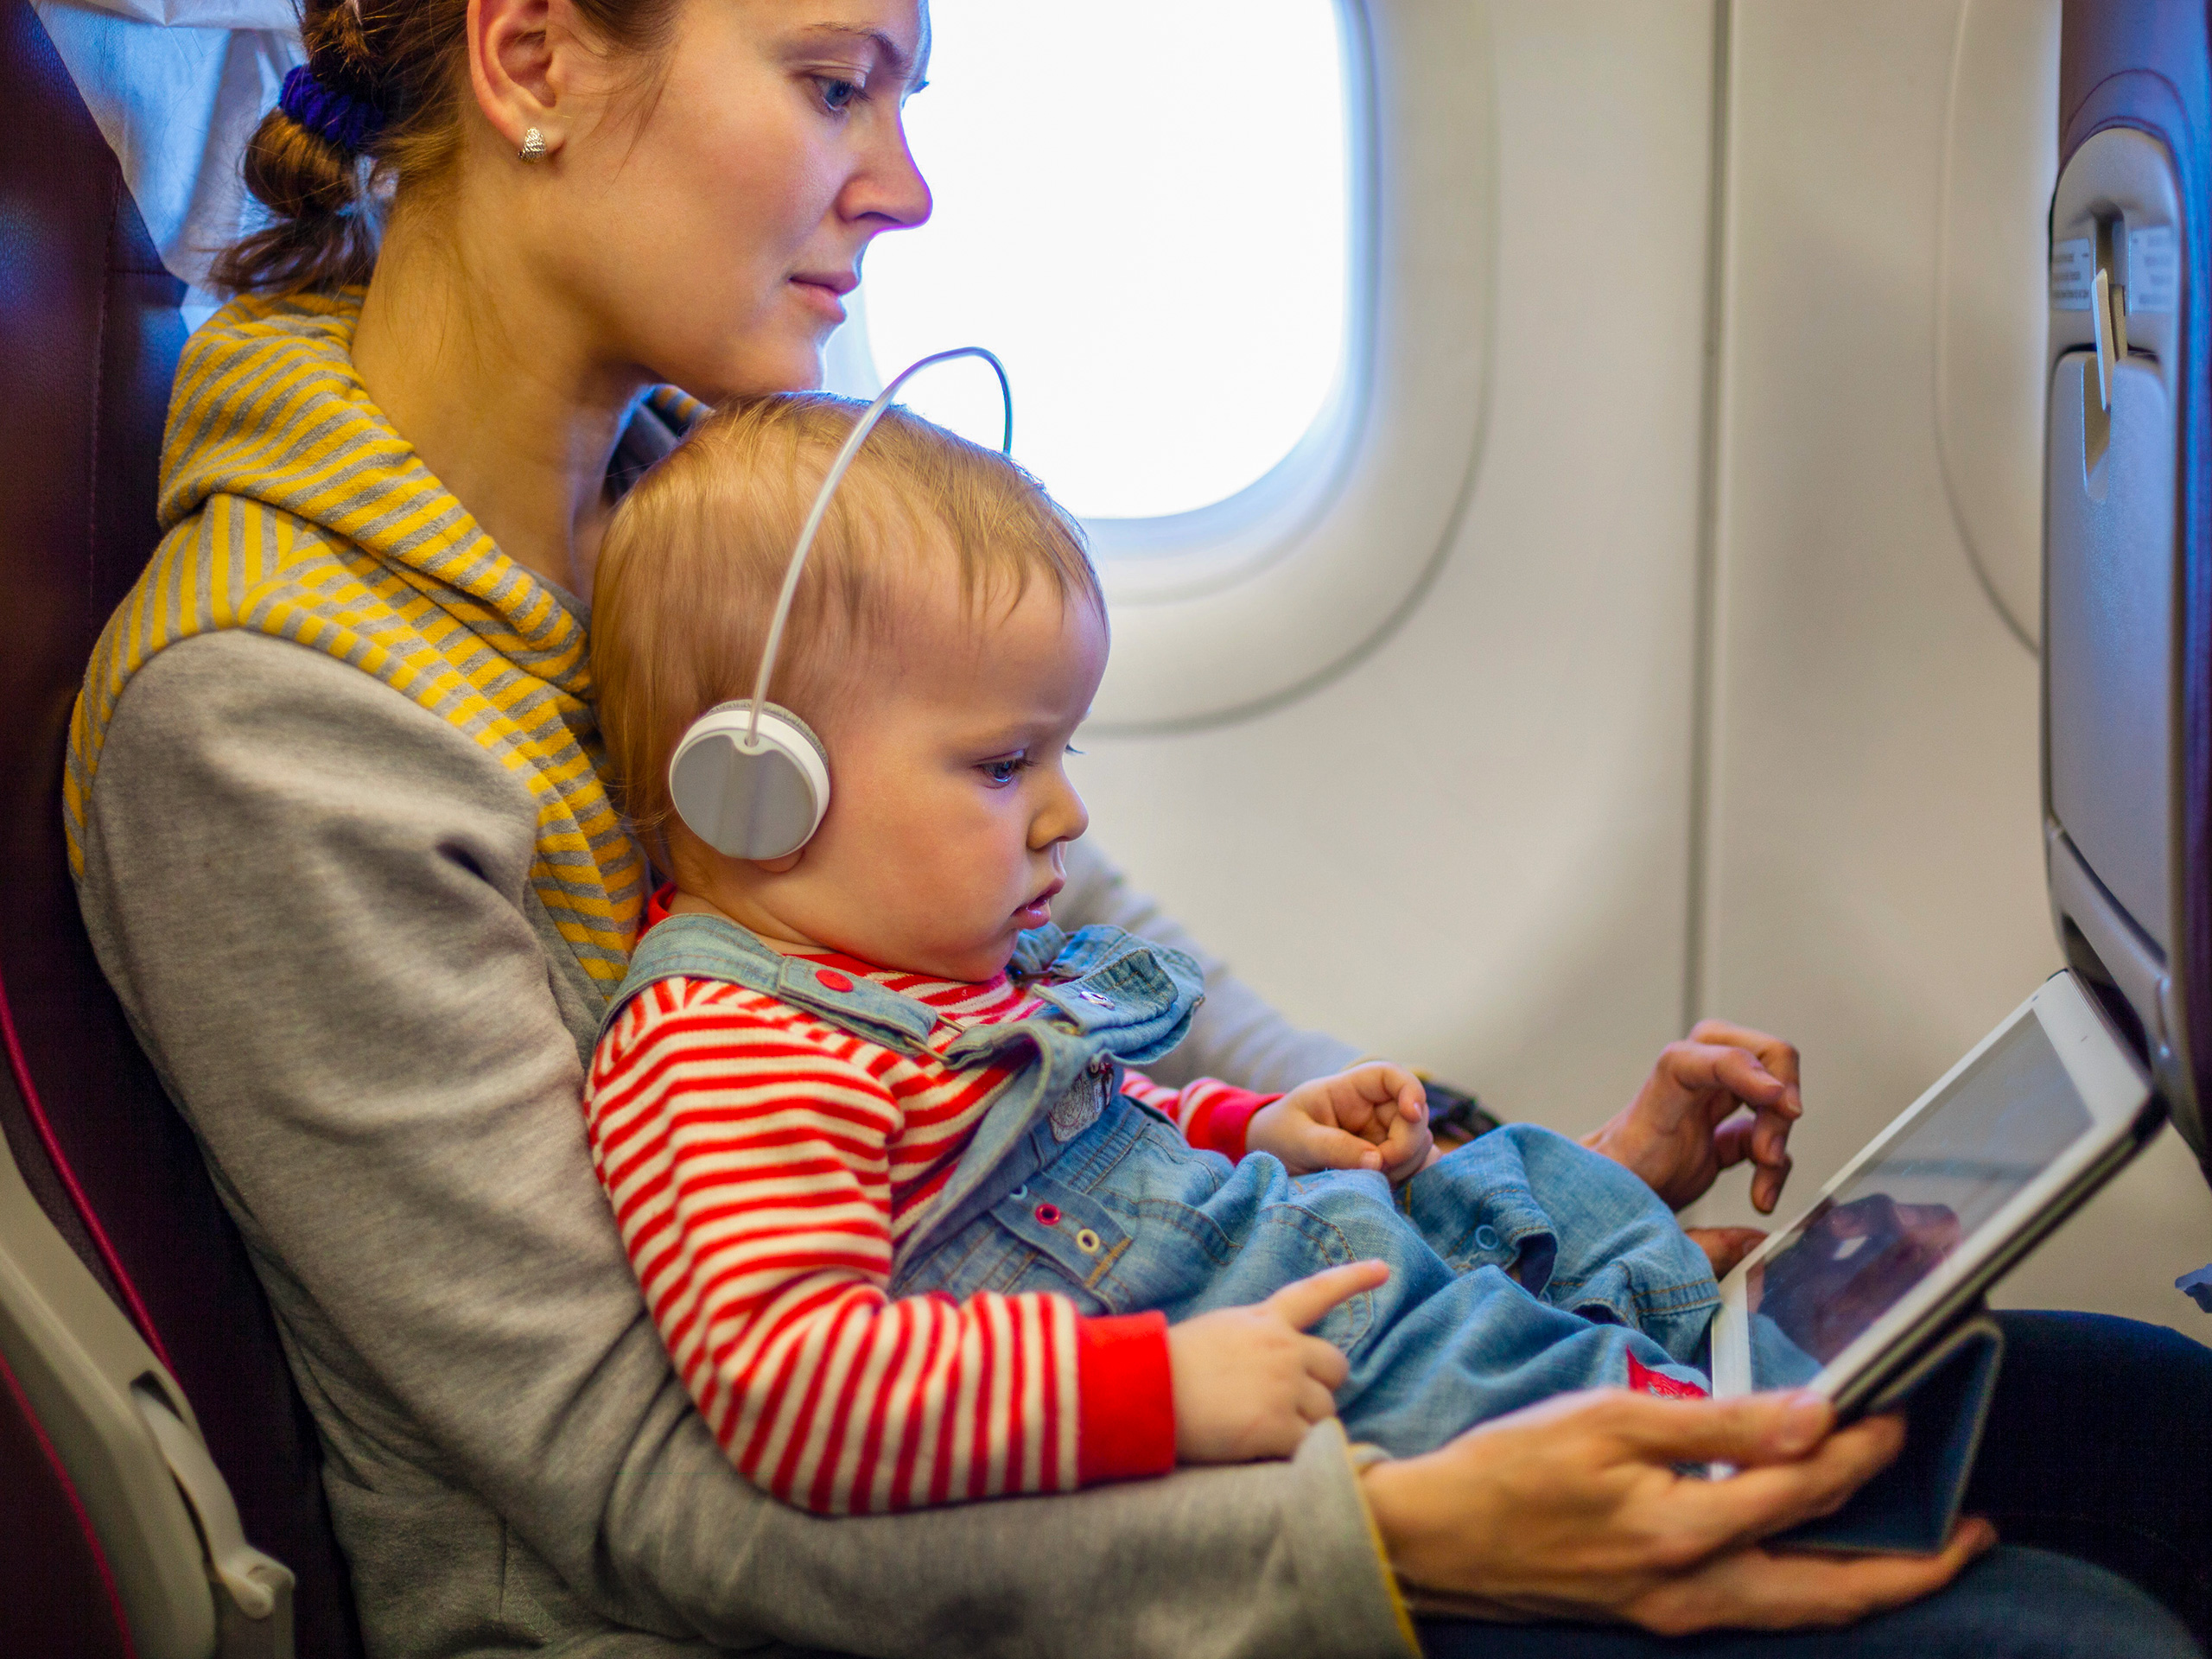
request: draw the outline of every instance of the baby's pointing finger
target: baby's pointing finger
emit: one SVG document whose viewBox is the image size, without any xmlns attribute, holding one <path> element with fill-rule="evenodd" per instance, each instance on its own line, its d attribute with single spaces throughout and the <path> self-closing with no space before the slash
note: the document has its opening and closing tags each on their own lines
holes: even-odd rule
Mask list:
<svg viewBox="0 0 2212 1659">
<path fill-rule="evenodd" d="M 1294 1329 L 1304 1331 L 1340 1303 L 1362 1292 L 1377 1287 L 1389 1277 L 1389 1267 L 1381 1260 L 1367 1260 L 1325 1269 L 1286 1285 L 1260 1305 L 1289 1322 Z"/>
</svg>

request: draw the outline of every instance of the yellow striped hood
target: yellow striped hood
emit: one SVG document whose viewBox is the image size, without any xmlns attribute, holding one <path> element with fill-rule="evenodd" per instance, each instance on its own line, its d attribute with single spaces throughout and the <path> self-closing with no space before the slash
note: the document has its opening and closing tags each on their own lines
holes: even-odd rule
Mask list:
<svg viewBox="0 0 2212 1659">
<path fill-rule="evenodd" d="M 350 359 L 361 295 L 355 291 L 238 300 L 191 337 L 180 361 L 164 444 L 159 512 L 163 537 L 148 568 L 103 631 L 73 715 L 63 801 L 73 870 L 82 878 L 84 819 L 110 717 L 133 674 L 166 645 L 213 629 L 247 628 L 327 652 L 467 732 L 528 785 L 538 810 L 533 884 L 564 939 L 604 993 L 620 982 L 641 910 L 645 869 L 596 774 L 601 749 L 592 699 L 585 626 L 535 574 L 505 556 L 394 429 L 363 388 Z"/>
</svg>

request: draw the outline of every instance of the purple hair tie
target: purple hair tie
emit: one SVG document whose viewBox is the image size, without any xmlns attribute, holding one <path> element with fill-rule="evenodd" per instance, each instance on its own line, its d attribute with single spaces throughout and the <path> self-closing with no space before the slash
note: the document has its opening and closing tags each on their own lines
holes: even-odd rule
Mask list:
<svg viewBox="0 0 2212 1659">
<path fill-rule="evenodd" d="M 283 79 L 278 105 L 294 121 L 351 156 L 364 152 L 386 122 L 386 113 L 370 102 L 322 83 L 304 62 L 291 68 Z"/>
</svg>

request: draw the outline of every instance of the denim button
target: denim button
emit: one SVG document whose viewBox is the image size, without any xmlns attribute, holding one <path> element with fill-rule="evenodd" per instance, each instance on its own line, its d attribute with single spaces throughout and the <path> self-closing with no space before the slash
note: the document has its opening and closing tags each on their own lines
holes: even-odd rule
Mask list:
<svg viewBox="0 0 2212 1659">
<path fill-rule="evenodd" d="M 1077 1248 L 1086 1255 L 1096 1254 L 1100 1249 L 1102 1242 L 1099 1236 L 1092 1229 L 1079 1229 L 1075 1236 Z"/>
<path fill-rule="evenodd" d="M 1077 995 L 1081 999 L 1099 1007 L 1110 1009 L 1114 1005 L 1110 999 L 1088 988 L 1078 990 Z"/>
<path fill-rule="evenodd" d="M 1016 1201 L 1026 1199 L 1028 1192 L 1025 1183 L 1014 1190 L 1009 1196 L 1013 1199 Z"/>
<path fill-rule="evenodd" d="M 1474 1235 L 1474 1241 L 1478 1249 L 1487 1251 L 1499 1249 L 1502 1240 L 1494 1228 L 1486 1224 L 1478 1227 Z"/>
<path fill-rule="evenodd" d="M 1050 1203 L 1039 1203 L 1033 1212 L 1036 1220 L 1041 1224 L 1048 1227 L 1056 1226 L 1061 1219 L 1061 1212 L 1058 1206 Z"/>
<path fill-rule="evenodd" d="M 830 990 L 841 993 L 852 991 L 855 982 L 845 974 L 830 968 L 820 968 L 816 970 L 816 976 L 819 983 Z"/>
</svg>

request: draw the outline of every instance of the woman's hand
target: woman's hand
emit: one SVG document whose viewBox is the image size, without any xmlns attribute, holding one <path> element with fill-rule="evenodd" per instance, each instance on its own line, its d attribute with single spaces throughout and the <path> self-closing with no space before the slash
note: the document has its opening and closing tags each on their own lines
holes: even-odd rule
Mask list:
<svg viewBox="0 0 2212 1659">
<path fill-rule="evenodd" d="M 1811 1394 L 1770 1394 L 1721 1401 L 1667 1400 L 1620 1390 L 1561 1396 L 1471 1430 L 1432 1454 L 1371 1465 L 1362 1482 L 1395 1569 L 1406 1584 L 1461 1598 L 1494 1616 L 1620 1620 L 1668 1635 L 1723 1627 L 1778 1629 L 1844 1624 L 1935 1591 L 1995 1541 L 1986 1521 L 1966 1520 L 1938 1555 L 1854 1557 L 1767 1550 L 1759 1540 L 1835 1509 L 1899 1451 L 1904 1428 L 1897 1418 L 1872 1418 L 1833 1435 L 1829 1406 Z M 1721 1481 L 1678 1474 L 1675 1465 L 1732 1463 L 1740 1471 Z"/>
<path fill-rule="evenodd" d="M 1294 1175 L 1327 1168 L 1364 1169 L 1383 1172 L 1393 1184 L 1402 1184 L 1435 1156 L 1423 1084 L 1408 1069 L 1385 1063 L 1367 1063 L 1298 1086 L 1253 1116 L 1246 1129 L 1246 1147 L 1274 1154 Z"/>
<path fill-rule="evenodd" d="M 1171 1327 L 1168 1335 L 1178 1459 L 1185 1463 L 1230 1462 L 1291 1456 L 1312 1425 L 1335 1414 L 1333 1394 L 1347 1375 L 1348 1361 L 1332 1343 L 1302 1333 L 1338 1304 L 1387 1280 L 1389 1268 L 1378 1260 L 1333 1268 L 1288 1284 L 1261 1304 L 1215 1310 Z"/>
<path fill-rule="evenodd" d="M 1802 1113 L 1797 1050 L 1778 1038 L 1714 1020 L 1696 1025 L 1688 1039 L 1669 1046 L 1630 1105 L 1582 1142 L 1642 1177 L 1672 1207 L 1679 1209 L 1706 1193 L 1719 1171 L 1748 1159 L 1756 1167 L 1750 1196 L 1761 1214 L 1774 1210 L 1792 1164 L 1786 1147 L 1791 1127 Z M 1749 1106 L 1753 1116 L 1738 1117 L 1738 1108 Z"/>
<path fill-rule="evenodd" d="M 1685 1235 L 1706 1254 L 1716 1280 L 1724 1278 L 1769 1236 L 1764 1230 L 1743 1227 L 1684 1228 Z"/>
</svg>

